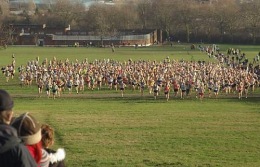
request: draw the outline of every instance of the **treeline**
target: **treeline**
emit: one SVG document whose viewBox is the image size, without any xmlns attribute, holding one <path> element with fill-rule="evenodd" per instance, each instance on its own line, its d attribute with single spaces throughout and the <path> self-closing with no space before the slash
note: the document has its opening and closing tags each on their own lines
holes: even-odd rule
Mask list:
<svg viewBox="0 0 260 167">
<path fill-rule="evenodd" d="M 179 40 L 185 42 L 231 43 L 252 44 L 260 44 L 260 0 L 252 0 L 242 3 L 238 0 L 220 0 L 216 1 L 188 0 L 142 0 L 126 2 L 122 3 L 118 2 L 113 5 L 96 4 L 91 6 L 87 11 L 84 4 L 67 0 L 58 0 L 55 4 L 43 7 L 36 7 L 33 3 L 29 3 L 24 8 L 23 12 L 17 15 L 10 14 L 8 5 L 6 0 L 0 0 L 0 22 L 2 25 L 15 24 L 45 24 L 48 26 L 61 26 L 66 27 L 70 25 L 72 29 L 88 31 L 98 35 L 116 35 L 121 29 L 159 29 L 163 30 L 164 41 L 169 40 Z"/>
</svg>

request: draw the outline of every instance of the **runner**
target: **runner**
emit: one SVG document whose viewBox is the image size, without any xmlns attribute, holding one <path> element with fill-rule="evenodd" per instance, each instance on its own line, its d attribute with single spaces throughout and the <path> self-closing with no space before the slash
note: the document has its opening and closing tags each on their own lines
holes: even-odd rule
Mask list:
<svg viewBox="0 0 260 167">
<path fill-rule="evenodd" d="M 24 72 L 20 72 L 19 77 L 20 82 L 20 86 L 23 87 L 25 84 L 25 77 Z"/>
<path fill-rule="evenodd" d="M 50 96 L 50 92 L 52 84 L 52 82 L 51 78 L 47 78 L 46 82 L 45 83 L 45 88 L 48 99 Z"/>
<path fill-rule="evenodd" d="M 181 94 L 181 99 L 184 99 L 185 93 L 186 91 L 186 87 L 185 82 L 183 79 L 180 84 Z"/>
<path fill-rule="evenodd" d="M 82 74 L 79 79 L 80 83 L 79 84 L 79 91 L 83 91 L 81 92 L 84 93 L 85 86 L 84 82 L 84 78 Z"/>
<path fill-rule="evenodd" d="M 192 85 L 190 81 L 188 80 L 187 79 L 185 83 L 186 89 L 186 97 L 189 97 L 190 95 L 190 91 L 192 87 Z"/>
<path fill-rule="evenodd" d="M 38 87 L 38 96 L 41 97 L 42 91 L 44 86 L 44 82 L 43 82 L 42 78 L 39 78 L 37 83 Z"/>
<path fill-rule="evenodd" d="M 150 94 L 151 94 L 153 90 L 153 86 L 155 82 L 153 78 L 151 77 L 149 77 L 148 82 L 149 95 Z"/>
<path fill-rule="evenodd" d="M 253 94 L 255 90 L 255 87 L 256 79 L 252 76 L 251 75 L 249 80 L 250 86 L 250 90 L 251 94 Z"/>
<path fill-rule="evenodd" d="M 238 84 L 237 90 L 238 92 L 238 98 L 241 99 L 242 99 L 242 95 L 244 90 L 243 91 L 244 86 L 242 81 L 241 80 Z"/>
<path fill-rule="evenodd" d="M 199 98 L 201 101 L 204 97 L 205 88 L 203 83 L 201 83 L 198 89 Z"/>
<path fill-rule="evenodd" d="M 94 89 L 96 84 L 96 80 L 94 76 L 90 76 L 90 87 L 93 92 Z"/>
<path fill-rule="evenodd" d="M 101 90 L 102 84 L 102 80 L 103 76 L 100 74 L 98 74 L 97 79 L 97 86 L 98 90 Z"/>
<path fill-rule="evenodd" d="M 90 83 L 90 77 L 88 73 L 85 78 L 85 81 L 88 89 L 90 89 L 91 88 Z"/>
<path fill-rule="evenodd" d="M 113 76 L 109 75 L 108 78 L 108 86 L 111 91 L 113 87 Z"/>
<path fill-rule="evenodd" d="M 164 92 L 167 102 L 169 100 L 170 90 L 170 83 L 171 82 L 167 81 L 164 87 Z"/>
<path fill-rule="evenodd" d="M 124 97 L 124 92 L 126 84 L 125 86 L 124 82 L 120 82 L 119 85 L 119 86 L 121 93 L 121 97 Z"/>
<path fill-rule="evenodd" d="M 11 75 L 9 70 L 8 69 L 5 71 L 5 75 L 6 81 L 8 83 Z"/>
<path fill-rule="evenodd" d="M 51 87 L 52 92 L 52 96 L 54 100 L 55 99 L 57 95 L 58 87 L 55 80 L 54 82 L 53 80 L 53 83 Z"/>
<path fill-rule="evenodd" d="M 65 88 L 65 84 L 64 81 L 60 78 L 58 78 L 57 83 L 58 88 L 57 95 L 59 98 L 61 96 L 62 92 L 62 90 L 63 92 Z"/>
<path fill-rule="evenodd" d="M 79 87 L 80 81 L 78 77 L 76 77 L 73 82 L 77 95 L 79 92 Z"/>
<path fill-rule="evenodd" d="M 208 83 L 208 96 L 210 99 L 212 91 L 214 87 L 214 84 L 212 79 L 210 79 Z"/>
<path fill-rule="evenodd" d="M 180 86 L 176 80 L 173 81 L 174 97 L 177 97 L 179 89 L 180 89 Z"/>
<path fill-rule="evenodd" d="M 140 92 L 142 97 L 144 94 L 145 84 L 146 86 L 145 81 L 145 80 L 146 79 L 142 78 L 140 84 Z"/>
<path fill-rule="evenodd" d="M 220 87 L 218 81 L 215 81 L 214 84 L 214 89 L 213 89 L 215 97 L 216 99 L 218 97 L 219 89 Z"/>
<path fill-rule="evenodd" d="M 118 86 L 118 81 L 116 76 L 114 76 L 113 79 L 113 87 L 117 92 Z"/>
<path fill-rule="evenodd" d="M 155 83 L 154 82 L 153 88 L 154 96 L 155 101 L 156 100 L 159 92 L 159 86 Z"/>
<path fill-rule="evenodd" d="M 247 99 L 248 95 L 248 91 L 250 84 L 248 80 L 246 79 L 244 82 L 244 88 L 245 96 Z"/>
<path fill-rule="evenodd" d="M 72 77 L 68 77 L 70 78 L 68 79 L 66 85 L 68 89 L 70 95 L 72 91 L 73 80 Z"/>
</svg>

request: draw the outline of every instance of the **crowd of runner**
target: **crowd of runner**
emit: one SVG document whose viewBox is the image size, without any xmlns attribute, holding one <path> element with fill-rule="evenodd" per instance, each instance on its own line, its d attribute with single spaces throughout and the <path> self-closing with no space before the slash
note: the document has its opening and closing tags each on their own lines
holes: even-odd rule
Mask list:
<svg viewBox="0 0 260 167">
<path fill-rule="evenodd" d="M 172 60 L 168 57 L 161 61 L 140 60 L 134 61 L 130 59 L 123 62 L 108 59 L 89 61 L 86 59 L 82 61 L 76 60 L 72 61 L 68 59 L 64 60 L 57 60 L 54 56 L 52 60 L 44 59 L 41 63 L 39 57 L 34 60 L 29 61 L 24 65 L 17 67 L 17 72 L 21 87 L 36 85 L 38 88 L 38 95 L 41 96 L 45 91 L 48 97 L 56 98 L 67 92 L 69 94 L 73 93 L 77 94 L 82 93 L 88 89 L 93 91 L 103 89 L 108 91 L 113 90 L 121 91 L 122 98 L 126 89 L 136 92 L 142 96 L 145 94 L 150 95 L 157 99 L 158 95 L 164 94 L 167 101 L 171 98 L 197 98 L 202 99 L 205 97 L 212 97 L 217 98 L 219 94 L 236 96 L 240 99 L 244 97 L 252 96 L 256 88 L 259 87 L 260 79 L 259 53 L 252 62 L 248 61 L 245 54 L 237 49 L 229 49 L 226 54 L 218 52 L 214 53 L 207 48 L 203 49 L 213 60 L 208 62 L 202 61 L 183 61 Z M 15 58 L 13 54 L 12 59 L 12 64 L 2 68 L 2 72 L 5 77 L 7 82 L 15 76 Z"/>
</svg>

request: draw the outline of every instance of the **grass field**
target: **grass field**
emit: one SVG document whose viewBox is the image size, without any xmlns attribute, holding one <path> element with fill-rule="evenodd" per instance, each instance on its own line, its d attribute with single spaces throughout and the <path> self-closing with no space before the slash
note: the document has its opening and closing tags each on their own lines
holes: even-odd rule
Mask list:
<svg viewBox="0 0 260 167">
<path fill-rule="evenodd" d="M 162 94 L 156 101 L 146 90 L 144 98 L 137 92 L 126 91 L 123 99 L 119 92 L 105 89 L 98 91 L 87 90 L 82 94 L 75 94 L 70 95 L 65 92 L 64 96 L 55 100 L 37 96 L 37 87 L 19 87 L 17 78 L 6 84 L 4 76 L 0 75 L 0 88 L 8 90 L 14 98 L 15 104 L 14 111 L 16 115 L 25 112 L 29 112 L 36 116 L 41 122 L 47 123 L 55 128 L 56 141 L 54 148 L 64 147 L 67 153 L 66 164 L 70 167 L 110 167 L 114 166 L 123 167 L 176 167 L 207 167 L 211 166 L 236 167 L 260 167 L 260 92 L 259 88 L 253 96 L 240 100 L 234 96 L 222 97 L 218 99 L 210 99 L 206 98 L 202 101 L 195 98 L 181 100 L 172 98 L 167 102 Z M 11 47 L 5 50 L 0 50 L 0 66 L 6 65 L 11 62 L 11 54 L 15 54 L 17 66 L 39 57 L 41 62 L 44 58 L 52 59 L 54 55 L 58 59 L 82 60 L 86 58 L 90 60 L 99 59 L 112 59 L 120 61 L 126 61 L 130 58 L 134 60 L 154 60 L 161 61 L 168 56 L 172 59 L 199 60 L 209 60 L 205 53 L 189 50 L 189 45 L 177 45 L 172 48 L 168 46 L 140 48 L 116 48 L 116 52 L 112 53 L 110 48 L 67 48 Z M 243 46 L 219 45 L 224 53 L 228 47 L 241 48 L 251 60 L 260 50 L 260 46 Z"/>
</svg>

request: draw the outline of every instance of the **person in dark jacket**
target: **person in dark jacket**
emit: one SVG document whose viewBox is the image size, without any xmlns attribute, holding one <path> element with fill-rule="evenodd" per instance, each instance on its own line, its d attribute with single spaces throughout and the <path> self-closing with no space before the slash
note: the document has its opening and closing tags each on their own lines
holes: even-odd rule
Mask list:
<svg viewBox="0 0 260 167">
<path fill-rule="evenodd" d="M 37 165 L 35 161 L 32 157 L 27 148 L 21 142 L 17 135 L 17 131 L 11 126 L 9 125 L 11 121 L 13 114 L 13 101 L 10 95 L 4 90 L 0 90 L 0 166 L 3 167 L 37 167 Z"/>
</svg>

